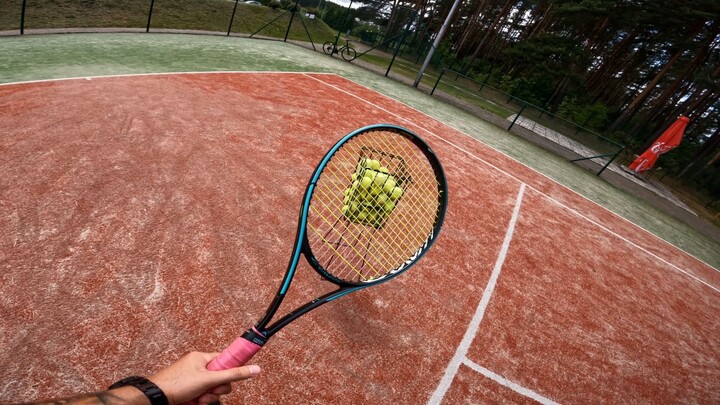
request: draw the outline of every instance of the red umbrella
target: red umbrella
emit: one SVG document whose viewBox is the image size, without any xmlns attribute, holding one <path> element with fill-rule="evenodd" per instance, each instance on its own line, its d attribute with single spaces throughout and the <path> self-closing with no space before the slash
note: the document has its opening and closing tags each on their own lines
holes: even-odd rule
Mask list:
<svg viewBox="0 0 720 405">
<path fill-rule="evenodd" d="M 646 171 L 652 168 L 660 155 L 676 147 L 680 144 L 685 129 L 689 121 L 688 117 L 680 116 L 647 150 L 630 164 L 629 168 L 638 173 Z"/>
</svg>

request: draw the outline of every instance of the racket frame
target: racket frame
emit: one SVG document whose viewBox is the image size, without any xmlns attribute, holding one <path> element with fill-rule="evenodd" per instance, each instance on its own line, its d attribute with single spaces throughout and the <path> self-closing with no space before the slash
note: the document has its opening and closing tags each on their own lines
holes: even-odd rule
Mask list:
<svg viewBox="0 0 720 405">
<path fill-rule="evenodd" d="M 348 294 L 389 280 L 409 269 L 426 253 L 437 238 L 443 223 L 448 201 L 447 184 L 443 168 L 431 148 L 420 138 L 405 128 L 389 124 L 376 124 L 357 129 L 340 140 L 328 151 L 316 168 L 306 188 L 299 216 L 297 232 L 292 255 L 280 287 L 261 320 L 242 336 L 261 346 L 273 335 L 289 323 L 308 312 L 326 303 Z M 393 132 L 404 137 L 412 142 L 426 155 L 438 182 L 438 201 L 439 207 L 432 231 L 423 246 L 410 258 L 398 268 L 391 271 L 386 276 L 365 282 L 350 282 L 334 277 L 321 266 L 315 258 L 310 246 L 307 231 L 307 219 L 314 190 L 321 173 L 335 153 L 349 140 L 366 132 L 380 130 Z M 338 289 L 320 296 L 288 313 L 271 324 L 270 323 L 280 306 L 291 283 L 300 260 L 302 254 L 310 266 L 324 279 L 338 286 Z"/>
</svg>

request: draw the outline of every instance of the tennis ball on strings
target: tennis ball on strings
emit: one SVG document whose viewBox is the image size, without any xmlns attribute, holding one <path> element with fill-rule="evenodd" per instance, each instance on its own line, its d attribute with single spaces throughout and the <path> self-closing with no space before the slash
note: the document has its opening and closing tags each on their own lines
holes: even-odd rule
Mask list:
<svg viewBox="0 0 720 405">
<path fill-rule="evenodd" d="M 376 201 L 379 206 L 383 206 L 388 200 L 388 196 L 386 193 L 382 192 L 383 193 L 379 193 L 376 198 Z"/>
<path fill-rule="evenodd" d="M 402 195 L 403 195 L 404 191 L 402 188 L 398 187 L 394 187 L 390 195 L 391 199 L 394 201 L 398 200 Z"/>
<path fill-rule="evenodd" d="M 378 171 L 379 172 L 387 174 L 389 173 L 389 170 L 385 167 L 383 166 L 379 168 Z"/>
<path fill-rule="evenodd" d="M 356 217 L 359 221 L 363 221 L 367 218 L 368 214 L 367 211 L 362 210 L 357 213 Z"/>
<path fill-rule="evenodd" d="M 359 178 L 358 179 L 358 175 L 357 173 L 353 173 L 351 177 L 351 179 L 353 182 L 358 180 Z"/>
<path fill-rule="evenodd" d="M 365 167 L 366 167 L 367 163 L 367 159 L 363 157 L 364 158 L 360 158 L 356 167 L 357 167 L 358 170 L 360 170 Z"/>
<path fill-rule="evenodd" d="M 372 185 L 370 189 L 369 189 L 371 197 L 372 196 L 378 196 L 381 192 L 382 194 L 382 188 L 376 185 Z"/>
<path fill-rule="evenodd" d="M 378 170 L 381 166 L 379 161 L 374 159 L 368 159 L 366 162 L 367 167 L 374 170 Z"/>
<path fill-rule="evenodd" d="M 394 180 L 391 175 L 383 185 L 383 191 L 388 194 L 391 194 L 393 190 L 396 186 L 397 184 L 395 180 Z"/>
<path fill-rule="evenodd" d="M 364 189 L 366 189 L 370 188 L 373 182 L 372 178 L 368 176 L 364 176 L 360 182 L 360 186 Z"/>
<path fill-rule="evenodd" d="M 384 205 L 384 209 L 386 213 L 390 213 L 395 207 L 395 203 L 392 201 L 386 201 L 386 203 Z"/>
<path fill-rule="evenodd" d="M 389 178 L 388 174 L 380 172 L 378 172 L 376 176 L 374 178 L 374 183 L 379 186 L 383 186 L 384 184 Z"/>
</svg>

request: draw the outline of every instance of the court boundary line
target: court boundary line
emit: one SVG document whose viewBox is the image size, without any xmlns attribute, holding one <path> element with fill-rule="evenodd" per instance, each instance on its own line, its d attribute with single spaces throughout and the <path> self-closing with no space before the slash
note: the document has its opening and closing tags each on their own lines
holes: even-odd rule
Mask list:
<svg viewBox="0 0 720 405">
<path fill-rule="evenodd" d="M 155 76 L 182 75 L 222 74 L 278 74 L 301 75 L 331 75 L 341 77 L 334 73 L 326 72 L 313 72 L 291 71 L 186 71 L 176 71 L 174 72 L 137 73 L 106 75 L 97 75 L 45 79 L 0 83 L 0 86 L 4 86 L 30 84 L 51 82 L 58 81 L 87 80 L 112 78 Z"/>
<path fill-rule="evenodd" d="M 428 405 L 439 405 L 452 384 L 460 367 L 468 359 L 467 354 L 476 336 L 485 313 L 496 286 L 514 234 L 516 224 L 519 218 L 520 211 L 526 187 L 526 183 L 521 183 L 512 213 L 502 245 L 489 279 L 473 316 L 466 329 L 465 333 L 434 392 L 428 401 Z M 513 383 L 513 386 L 504 385 L 512 390 L 526 396 L 526 392 L 532 392 L 535 396 L 542 397 L 532 391 Z M 515 390 L 514 386 L 523 388 L 519 391 Z"/>
<path fill-rule="evenodd" d="M 634 247 L 664 263 L 679 272 L 686 275 L 720 293 L 720 289 L 712 285 L 663 258 L 592 219 L 588 217 L 564 203 L 536 188 L 529 184 L 528 187 L 560 206 L 624 241 Z M 505 157 L 511 159 L 552 182 L 606 211 L 657 239 L 703 264 L 716 272 L 720 271 L 702 260 L 645 229 L 607 208 L 597 203 L 517 160 L 471 136 L 449 125 L 447 125 L 474 141 L 484 145 Z M 420 129 L 462 152 L 494 169 L 510 178 L 522 183 L 522 180 L 510 173 L 479 157 L 463 148 L 436 134 L 432 131 L 376 104 L 359 96 L 331 84 L 308 75 L 315 80 L 346 94 L 356 98 L 409 124 Z M 366 89 L 403 105 L 419 113 L 437 121 L 434 117 L 362 85 L 358 84 Z"/>
<path fill-rule="evenodd" d="M 651 236 L 671 246 L 681 252 L 698 261 L 713 270 L 720 273 L 720 270 L 701 259 L 635 223 L 606 207 L 605 207 L 537 170 L 455 127 L 409 105 L 338 74 L 330 72 L 275 71 L 201 71 L 177 72 L 166 72 L 84 76 L 35 80 L 15 82 L 0 83 L 0 87 L 4 86 L 40 83 L 56 81 L 85 80 L 128 77 L 203 74 L 274 74 L 303 75 L 358 99 L 413 125 L 504 174 L 522 183 L 522 181 L 510 173 L 478 157 L 455 144 L 437 135 L 433 132 L 363 98 L 329 83 L 324 82 L 311 75 L 318 75 L 335 76 L 360 86 L 369 91 L 398 103 L 418 113 L 443 124 L 472 140 L 484 146 L 521 165 L 604 210 Z M 563 203 L 528 185 L 531 188 L 562 206 L 571 210 L 572 208 Z M 640 246 L 633 243 L 633 245 L 674 267 L 684 273 L 686 273 L 674 265 L 648 251 Z M 579 214 L 583 218 L 597 224 L 585 215 Z M 615 234 L 616 233 L 603 226 L 598 224 L 603 229 Z M 710 286 L 719 292 L 717 288 Z"/>
<path fill-rule="evenodd" d="M 535 392 L 521 386 L 516 383 L 501 376 L 467 358 L 461 364 L 463 364 L 480 374 L 493 381 L 501 385 L 525 396 L 545 405 L 559 405 L 558 403 L 550 399 L 540 395 Z"/>
</svg>

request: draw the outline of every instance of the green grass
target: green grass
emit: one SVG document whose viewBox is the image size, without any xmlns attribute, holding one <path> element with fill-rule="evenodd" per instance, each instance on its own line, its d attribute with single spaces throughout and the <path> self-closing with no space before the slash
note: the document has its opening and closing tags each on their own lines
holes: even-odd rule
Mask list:
<svg viewBox="0 0 720 405">
<path fill-rule="evenodd" d="M 0 82 L 8 82 L 94 75 L 191 71 L 219 71 L 223 70 L 332 72 L 357 82 L 407 104 L 493 147 L 503 153 L 518 160 L 701 259 L 720 270 L 720 243 L 703 236 L 685 224 L 614 187 L 595 175 L 555 155 L 453 106 L 384 77 L 333 57 L 281 42 L 217 36 L 158 34 L 75 34 L 71 35 L 35 35 L 0 38 Z"/>
<path fill-rule="evenodd" d="M 150 3 L 146 0 L 28 0 L 26 10 L 25 29 L 80 28 L 146 28 Z M 211 31 L 222 33 L 227 32 L 235 3 L 233 0 L 155 0 L 151 22 L 151 29 L 173 29 Z M 231 30 L 238 34 L 251 34 L 279 16 L 284 15 L 256 35 L 280 38 L 284 38 L 291 14 L 281 9 L 273 9 L 269 7 L 249 5 L 239 2 Z M 20 25 L 21 0 L 0 0 L 0 30 L 18 30 Z M 319 19 L 304 19 L 305 23 L 313 41 L 321 43 L 335 38 L 335 32 Z M 288 37 L 293 40 L 310 41 L 301 20 L 296 13 Z"/>
</svg>

